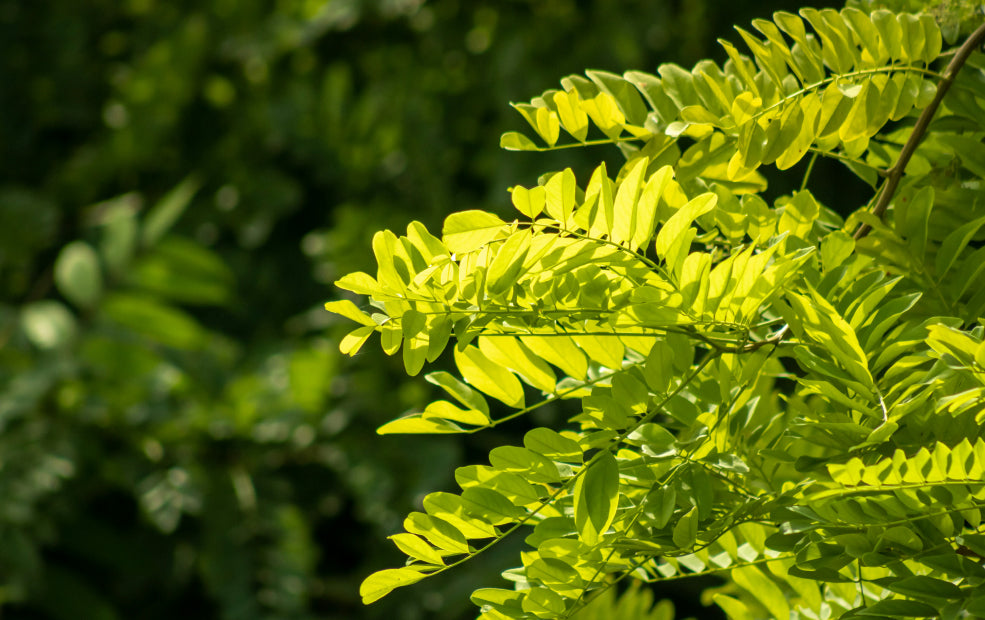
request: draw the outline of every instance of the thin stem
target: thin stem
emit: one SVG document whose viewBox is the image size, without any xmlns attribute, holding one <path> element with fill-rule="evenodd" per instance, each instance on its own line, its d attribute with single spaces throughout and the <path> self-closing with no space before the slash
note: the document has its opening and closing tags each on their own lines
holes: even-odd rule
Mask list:
<svg viewBox="0 0 985 620">
<path fill-rule="evenodd" d="M 817 159 L 822 152 L 812 147 L 810 150 L 813 152 L 807 168 L 805 172 L 800 186 L 799 191 L 804 191 L 806 188 L 814 166 Z"/>
<path fill-rule="evenodd" d="M 890 169 L 886 180 L 880 188 L 878 201 L 873 209 L 872 214 L 879 218 L 883 216 L 902 179 L 905 169 L 927 131 L 930 123 L 945 95 L 969 57 L 985 40 L 985 23 L 972 33 L 955 54 L 945 71 L 933 100 L 923 111 L 917 121 L 894 166 Z M 856 240 L 863 238 L 872 230 L 868 224 L 862 223 L 853 235 Z"/>
</svg>

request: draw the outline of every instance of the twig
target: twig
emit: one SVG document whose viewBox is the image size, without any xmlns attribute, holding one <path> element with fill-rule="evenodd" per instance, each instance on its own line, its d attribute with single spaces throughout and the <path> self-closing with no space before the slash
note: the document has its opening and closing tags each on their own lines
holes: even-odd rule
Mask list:
<svg viewBox="0 0 985 620">
<path fill-rule="evenodd" d="M 957 51 L 945 71 L 944 76 L 938 84 L 934 98 L 918 119 L 910 136 L 905 144 L 895 165 L 890 169 L 886 180 L 880 188 L 877 202 L 871 213 L 879 218 L 883 216 L 902 178 L 907 165 L 927 130 L 936 111 L 957 75 L 973 51 L 985 41 L 985 23 L 978 27 Z M 853 235 L 856 240 L 863 238 L 871 231 L 871 227 L 863 222 Z"/>
</svg>

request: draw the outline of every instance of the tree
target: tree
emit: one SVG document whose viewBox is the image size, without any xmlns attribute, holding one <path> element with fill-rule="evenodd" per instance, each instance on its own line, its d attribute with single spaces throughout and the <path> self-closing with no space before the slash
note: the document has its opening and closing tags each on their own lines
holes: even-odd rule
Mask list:
<svg viewBox="0 0 985 620">
<path fill-rule="evenodd" d="M 972 5 L 947 2 L 917 13 L 858 2 L 844 9 L 779 12 L 738 32 L 750 54 L 723 40 L 727 63 L 699 62 L 691 71 L 668 63 L 654 74 L 587 71 L 517 108 L 536 136 L 507 133 L 500 144 L 508 150 L 541 151 L 612 143 L 626 158 L 613 178 L 604 162 L 580 183 L 572 169 L 545 173 L 535 186 L 510 189 L 516 220 L 474 209 L 447 217 L 439 238 L 414 221 L 402 237 L 386 229 L 372 239 L 378 272 L 346 274 L 336 285 L 370 301 L 361 307 L 348 297 L 325 307 L 360 324 L 340 342 L 342 352 L 354 355 L 375 332 L 387 354 L 401 353 L 407 373 L 414 376 L 449 348 L 459 375 L 435 371 L 424 377 L 449 395 L 379 428 L 379 433 L 472 434 L 546 408 L 556 413 L 558 423 L 529 430 L 520 445 L 495 446 L 484 463 L 455 470 L 460 492 L 431 492 L 390 539 L 407 557 L 406 565 L 373 573 L 361 584 L 364 603 L 466 563 L 512 535 L 527 535 L 519 566 L 502 573 L 512 588 L 478 588 L 471 595 L 483 619 L 572 617 L 591 601 L 626 580 L 657 583 L 709 574 L 725 580 L 705 594 L 731 618 L 980 617 L 985 614 L 982 514 L 985 503 L 985 341 L 985 200 L 985 57 L 980 53 L 985 27 Z M 811 191 L 811 172 L 820 157 L 839 162 L 873 189 L 867 204 L 822 205 Z M 774 198 L 767 193 L 766 167 L 801 172 L 800 189 Z M 665 604 L 652 617 L 673 617 Z"/>
</svg>

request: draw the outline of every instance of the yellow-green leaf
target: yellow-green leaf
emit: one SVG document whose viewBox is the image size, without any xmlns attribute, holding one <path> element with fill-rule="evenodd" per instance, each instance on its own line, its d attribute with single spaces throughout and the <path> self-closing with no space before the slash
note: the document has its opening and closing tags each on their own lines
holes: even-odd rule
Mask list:
<svg viewBox="0 0 985 620">
<path fill-rule="evenodd" d="M 619 488 L 619 469 L 615 457 L 607 450 L 603 450 L 595 460 L 587 465 L 587 469 L 576 481 L 573 492 L 574 500 L 574 518 L 579 537 L 586 545 L 594 546 L 610 526 L 615 516 L 618 504 Z"/>
<path fill-rule="evenodd" d="M 467 382 L 478 390 L 514 408 L 523 408 L 524 398 L 522 386 L 517 378 L 510 372 L 492 361 L 475 346 L 470 345 L 463 350 L 455 349 L 454 355 L 456 364 Z"/>
<path fill-rule="evenodd" d="M 368 605 L 382 598 L 397 588 L 415 583 L 428 575 L 406 567 L 397 569 L 386 569 L 373 573 L 364 580 L 360 586 L 360 594 L 363 604 Z"/>
</svg>

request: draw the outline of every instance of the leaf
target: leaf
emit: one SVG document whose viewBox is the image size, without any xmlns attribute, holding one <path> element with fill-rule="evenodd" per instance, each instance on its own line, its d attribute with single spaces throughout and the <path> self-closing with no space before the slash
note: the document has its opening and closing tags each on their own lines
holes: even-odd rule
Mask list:
<svg viewBox="0 0 985 620">
<path fill-rule="evenodd" d="M 456 424 L 440 418 L 427 418 L 418 413 L 399 418 L 383 425 L 377 429 L 377 434 L 381 435 L 396 434 L 437 434 L 460 433 L 464 430 Z"/>
<path fill-rule="evenodd" d="M 575 207 L 576 199 L 576 179 L 572 170 L 568 168 L 563 171 L 550 176 L 544 186 L 546 194 L 545 198 L 546 202 L 545 207 L 547 213 L 560 223 L 562 227 L 567 226 Z"/>
<path fill-rule="evenodd" d="M 518 517 L 518 512 L 514 505 L 509 499 L 499 492 L 490 488 L 472 487 L 463 490 L 461 495 L 464 507 L 467 512 L 484 520 L 493 525 L 500 525 L 515 522 Z"/>
<path fill-rule="evenodd" d="M 534 614 L 536 617 L 548 619 L 558 618 L 565 610 L 564 599 L 558 594 L 546 588 L 533 588 L 528 590 L 526 595 L 522 601 L 522 607 L 523 611 Z"/>
<path fill-rule="evenodd" d="M 679 548 L 683 550 L 691 549 L 697 540 L 698 520 L 697 507 L 693 507 L 687 513 L 678 520 L 674 527 L 672 536 L 674 544 Z"/>
<path fill-rule="evenodd" d="M 547 393 L 554 392 L 556 385 L 556 378 L 550 367 L 540 359 L 534 356 L 532 352 L 517 339 L 511 336 L 487 336 L 479 337 L 478 344 L 480 351 L 496 364 L 513 371 L 528 384 Z"/>
<path fill-rule="evenodd" d="M 551 429 L 542 427 L 529 430 L 524 436 L 524 446 L 529 449 L 553 460 L 571 463 L 581 463 L 583 458 L 583 452 L 578 442 Z"/>
<path fill-rule="evenodd" d="M 985 223 L 985 215 L 965 224 L 951 232 L 942 242 L 935 261 L 935 271 L 938 279 L 942 280 L 959 256 L 979 230 Z"/>
<path fill-rule="evenodd" d="M 152 246 L 168 232 L 180 217 L 188 206 L 200 187 L 200 182 L 193 177 L 188 177 L 179 184 L 158 201 L 149 211 L 143 221 L 141 241 L 144 247 Z"/>
<path fill-rule="evenodd" d="M 454 354 L 455 362 L 466 382 L 482 392 L 514 408 L 520 408 L 524 406 L 524 396 L 522 386 L 516 377 L 510 372 L 492 361 L 475 346 L 470 345 L 463 350 L 455 349 Z"/>
<path fill-rule="evenodd" d="M 521 213 L 532 219 L 537 217 L 544 208 L 546 201 L 546 191 L 543 186 L 539 186 L 529 189 L 519 186 L 514 186 L 511 191 L 511 198 L 514 205 Z"/>
<path fill-rule="evenodd" d="M 106 297 L 101 306 L 101 312 L 115 323 L 135 333 L 161 344 L 178 349 L 195 350 L 204 348 L 207 342 L 203 328 L 189 315 L 175 307 L 159 303 L 153 299 L 131 294 L 116 293 Z"/>
<path fill-rule="evenodd" d="M 541 337 L 536 335 L 520 336 L 520 341 L 537 356 L 558 367 L 571 377 L 578 380 L 582 380 L 586 377 L 588 369 L 588 362 L 584 353 L 578 348 L 570 337 L 557 337 L 553 336 Z"/>
<path fill-rule="evenodd" d="M 527 137 L 521 133 L 512 131 L 503 133 L 500 140 L 500 148 L 511 151 L 539 151 L 544 150 Z"/>
<path fill-rule="evenodd" d="M 949 599 L 961 598 L 963 594 L 959 587 L 948 581 L 928 576 L 918 575 L 901 579 L 888 578 L 876 581 L 879 585 L 894 592 L 915 598 L 934 597 Z"/>
<path fill-rule="evenodd" d="M 376 322 L 362 311 L 350 300 L 340 300 L 325 303 L 324 307 L 328 311 L 350 319 L 362 325 L 376 327 Z"/>
<path fill-rule="evenodd" d="M 429 544 L 422 538 L 414 534 L 406 533 L 400 533 L 387 537 L 404 553 L 412 558 L 420 560 L 430 564 L 439 565 L 444 565 L 443 557 Z"/>
<path fill-rule="evenodd" d="M 371 326 L 363 326 L 352 331 L 342 338 L 339 345 L 340 352 L 347 355 L 354 356 L 361 348 L 369 337 L 376 329 Z"/>
<path fill-rule="evenodd" d="M 522 274 L 524 262 L 531 245 L 531 234 L 529 230 L 517 231 L 509 236 L 503 244 L 496 248 L 495 255 L 487 271 L 486 278 L 486 288 L 490 295 L 496 296 L 510 291 Z"/>
<path fill-rule="evenodd" d="M 102 294 L 103 286 L 102 274 L 98 257 L 94 249 L 83 241 L 74 241 L 65 246 L 60 252 L 54 264 L 54 280 L 59 292 L 68 300 L 80 308 L 89 309 L 93 308 Z"/>
<path fill-rule="evenodd" d="M 561 482 L 557 466 L 549 458 L 525 448 L 514 446 L 500 446 L 490 451 L 489 458 L 491 465 L 497 469 L 507 472 L 514 473 L 520 472 L 528 479 L 534 482 L 549 483 Z"/>
<path fill-rule="evenodd" d="M 480 394 L 465 384 L 449 373 L 444 371 L 438 371 L 425 375 L 425 380 L 432 384 L 442 388 L 462 404 L 471 409 L 477 410 L 488 417 L 489 413 L 489 409 L 488 404 Z"/>
<path fill-rule="evenodd" d="M 587 469 L 576 481 L 573 492 L 574 500 L 574 518 L 579 537 L 586 545 L 593 546 L 598 543 L 600 536 L 606 532 L 615 517 L 619 493 L 619 469 L 615 457 L 607 450 L 603 450 L 593 461 L 586 465 Z"/>
<path fill-rule="evenodd" d="M 22 307 L 20 313 L 20 326 L 30 342 L 40 349 L 46 350 L 60 348 L 68 345 L 74 340 L 77 330 L 77 322 L 70 310 L 63 303 L 53 300 L 43 300 L 28 304 Z"/>
<path fill-rule="evenodd" d="M 369 576 L 361 583 L 359 592 L 364 605 L 368 605 L 384 597 L 396 588 L 412 584 L 428 576 L 416 570 L 404 568 L 399 569 L 385 569 L 374 573 Z"/>
<path fill-rule="evenodd" d="M 588 117 L 581 105 L 581 101 L 577 91 L 568 92 L 559 91 L 554 93 L 552 98 L 556 108 L 562 125 L 567 132 L 579 142 L 585 142 L 589 130 Z"/>
<path fill-rule="evenodd" d="M 631 243 L 635 236 L 635 226 L 637 222 L 637 212 L 640 194 L 643 184 L 643 177 L 650 159 L 642 156 L 628 167 L 628 171 L 620 184 L 615 197 L 613 211 L 613 224 L 611 238 L 613 242 L 625 245 L 629 244 L 631 249 L 635 249 Z"/>
<path fill-rule="evenodd" d="M 450 251 L 457 253 L 468 253 L 476 250 L 507 233 L 508 229 L 507 224 L 493 214 L 479 210 L 467 210 L 451 214 L 446 218 L 443 228 L 443 241 Z"/>
<path fill-rule="evenodd" d="M 731 576 L 735 583 L 746 590 L 765 606 L 774 618 L 789 618 L 791 609 L 782 590 L 769 576 L 765 574 L 756 566 L 748 566 L 731 571 Z"/>
<path fill-rule="evenodd" d="M 152 248 L 141 256 L 126 275 L 128 281 L 137 287 L 158 297 L 184 304 L 223 305 L 232 300 L 235 277 L 229 267 L 217 253 L 187 238 L 170 236 L 161 240 Z"/>
<path fill-rule="evenodd" d="M 496 532 L 492 525 L 479 518 L 466 515 L 462 498 L 455 494 L 444 492 L 434 492 L 424 496 L 423 505 L 428 514 L 446 522 L 460 532 L 468 539 L 477 539 L 488 538 L 496 536 Z"/>
<path fill-rule="evenodd" d="M 404 521 L 404 528 L 411 533 L 421 535 L 438 548 L 453 554 L 466 554 L 470 552 L 465 536 L 456 528 L 441 518 L 418 512 L 411 512 Z"/>
<path fill-rule="evenodd" d="M 345 275 L 335 282 L 336 286 L 345 290 L 348 290 L 361 295 L 373 295 L 382 291 L 378 282 L 371 276 L 363 272 L 354 272 Z"/>
<path fill-rule="evenodd" d="M 862 616 L 930 617 L 939 617 L 938 611 L 926 604 L 915 601 L 895 599 L 881 600 L 865 608 L 856 610 L 855 613 Z"/>
<path fill-rule="evenodd" d="M 490 423 L 491 421 L 487 414 L 475 409 L 461 409 L 449 402 L 444 400 L 438 400 L 427 405 L 422 415 L 425 420 L 446 420 L 476 426 L 484 426 Z"/>
<path fill-rule="evenodd" d="M 684 206 L 676 211 L 661 228 L 656 238 L 656 250 L 659 257 L 669 258 L 677 254 L 684 238 L 684 233 L 696 218 L 712 210 L 717 203 L 717 196 L 713 193 L 705 193 L 691 200 Z"/>
</svg>

